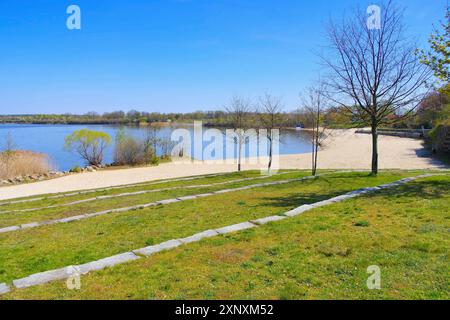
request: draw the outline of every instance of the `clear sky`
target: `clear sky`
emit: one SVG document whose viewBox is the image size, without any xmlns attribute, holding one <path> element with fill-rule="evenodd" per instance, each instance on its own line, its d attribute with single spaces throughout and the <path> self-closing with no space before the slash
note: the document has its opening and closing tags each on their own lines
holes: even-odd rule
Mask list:
<svg viewBox="0 0 450 320">
<path fill-rule="evenodd" d="M 298 93 L 321 73 L 315 53 L 324 43 L 324 27 L 330 16 L 339 19 L 345 12 L 349 13 L 355 5 L 366 6 L 378 1 L 347 0 L 74 0 L 0 0 L 0 114 L 45 113 L 78 113 L 136 109 L 151 112 L 184 112 L 203 110 L 221 109 L 235 93 L 253 99 L 267 91 L 284 98 L 287 111 L 298 107 Z M 447 0 L 397 0 L 398 4 L 406 6 L 405 18 L 409 32 L 424 46 L 434 24 L 443 18 Z M 81 9 L 81 30 L 68 30 L 66 26 L 66 7 L 76 3 Z"/>
</svg>

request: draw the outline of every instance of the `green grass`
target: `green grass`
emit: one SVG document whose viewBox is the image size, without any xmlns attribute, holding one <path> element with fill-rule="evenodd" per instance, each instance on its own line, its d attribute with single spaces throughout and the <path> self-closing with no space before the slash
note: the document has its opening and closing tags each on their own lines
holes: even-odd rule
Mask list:
<svg viewBox="0 0 450 320">
<path fill-rule="evenodd" d="M 63 281 L 13 292 L 0 298 L 13 299 L 80 299 L 326 299 L 420 299 L 449 299 L 448 250 L 450 246 L 449 237 L 450 177 L 434 177 L 413 182 L 403 186 L 313 210 L 301 216 L 243 232 L 207 240 L 82 277 L 82 290 L 68 291 Z M 77 222 L 0 235 L 0 283 L 33 273 L 93 260 L 171 239 L 188 236 L 197 232 L 287 211 L 302 204 L 315 202 L 362 187 L 378 185 L 415 174 L 395 171 L 382 173 L 376 178 L 361 173 L 339 174 L 314 180 L 232 193 L 121 214 L 114 214 Z M 379 265 L 382 273 L 382 291 L 371 291 L 366 288 L 367 266 Z"/>
<path fill-rule="evenodd" d="M 354 224 L 355 226 L 360 227 L 369 227 L 370 223 L 368 221 L 362 220 L 363 221 L 359 221 Z"/>
<path fill-rule="evenodd" d="M 44 221 L 73 216 L 82 214 L 98 212 L 110 209 L 128 207 L 138 205 L 142 205 L 166 199 L 212 192 L 230 188 L 235 188 L 267 182 L 301 178 L 307 176 L 308 172 L 295 172 L 259 179 L 262 175 L 257 175 L 245 173 L 240 176 L 233 174 L 229 177 L 211 178 L 194 182 L 190 181 L 171 183 L 169 187 L 180 187 L 180 189 L 153 192 L 149 193 L 122 197 L 116 197 L 77 204 L 28 212 L 14 212 L 0 213 L 0 228 L 27 223 L 39 221 Z M 230 182 L 251 177 L 259 178 L 258 179 L 224 184 L 208 187 L 199 187 L 202 185 L 215 183 Z M 49 205 L 55 205 L 54 199 L 50 199 L 33 206 L 27 205 L 32 208 L 41 207 Z M 87 198 L 87 196 L 81 197 L 73 197 L 62 202 L 58 199 L 60 203 L 67 203 Z M 101 195 L 105 195 L 105 191 L 100 194 L 98 193 L 90 194 L 89 198 L 94 198 Z M 166 184 L 155 188 L 153 185 L 151 190 L 166 188 Z M 183 186 L 199 186 L 195 188 L 183 188 Z M 145 187 L 141 190 L 150 190 Z M 138 189 L 132 191 L 142 191 Z M 20 205 L 17 206 L 22 209 Z"/>
<path fill-rule="evenodd" d="M 406 175 L 401 173 L 384 173 L 376 177 L 370 177 L 365 173 L 333 174 L 319 179 L 236 192 L 200 199 L 144 209 L 106 215 L 70 223 L 66 223 L 13 232 L 0 235 L 0 282 L 13 280 L 30 274 L 75 264 L 80 264 L 175 238 L 185 237 L 210 228 L 216 228 L 275 214 L 280 214 L 305 203 L 311 203 L 326 199 L 362 187 L 379 185 L 383 183 L 397 180 Z"/>
<path fill-rule="evenodd" d="M 235 179 L 261 177 L 260 171 L 245 171 L 247 172 L 233 173 L 216 176 L 211 175 L 202 177 L 189 177 L 196 179 L 185 181 L 180 181 L 162 180 L 130 185 L 119 186 L 105 189 L 83 190 L 80 192 L 88 192 L 84 194 L 80 194 L 70 195 L 75 192 L 69 192 L 54 194 L 49 194 L 13 199 L 14 201 L 19 200 L 24 200 L 36 198 L 42 198 L 42 200 L 15 204 L 0 205 L 0 211 L 4 211 L 22 209 L 32 208 L 47 205 L 51 205 L 64 203 L 106 195 L 113 195 L 144 190 L 151 190 L 189 185 L 196 185 L 223 182 Z M 47 197 L 54 196 L 66 195 L 63 197 L 51 199 Z M 7 202 L 10 200 L 2 200 L 0 203 Z M 282 170 L 280 173 L 288 171 Z"/>
</svg>

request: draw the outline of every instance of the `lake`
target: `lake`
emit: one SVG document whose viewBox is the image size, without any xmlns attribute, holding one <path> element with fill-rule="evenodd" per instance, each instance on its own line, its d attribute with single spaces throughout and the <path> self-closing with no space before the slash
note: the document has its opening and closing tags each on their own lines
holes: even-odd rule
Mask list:
<svg viewBox="0 0 450 320">
<path fill-rule="evenodd" d="M 15 149 L 28 150 L 45 153 L 49 155 L 57 170 L 65 171 L 77 166 L 85 166 L 84 161 L 76 154 L 69 152 L 64 149 L 64 138 L 77 130 L 82 129 L 88 129 L 102 131 L 109 133 L 113 140 L 120 128 L 119 126 L 107 125 L 44 125 L 22 124 L 0 124 L 0 145 L 2 150 L 9 132 L 14 142 Z M 310 152 L 311 147 L 304 132 L 292 130 L 284 130 L 280 133 L 281 139 L 279 148 L 280 154 L 298 154 Z M 160 137 L 166 137 L 170 138 L 173 131 L 180 128 L 185 129 L 193 136 L 194 128 L 192 125 L 173 125 L 175 126 L 159 127 L 157 134 Z M 147 129 L 140 127 L 124 127 L 127 132 L 136 137 L 142 137 Z M 112 144 L 106 151 L 104 162 L 110 164 L 113 160 L 113 152 L 114 148 Z M 210 142 L 203 142 L 204 149 Z M 203 160 L 210 160 L 211 158 L 207 156 Z M 248 156 L 248 145 L 245 152 Z M 203 128 L 204 132 L 210 128 Z"/>
</svg>

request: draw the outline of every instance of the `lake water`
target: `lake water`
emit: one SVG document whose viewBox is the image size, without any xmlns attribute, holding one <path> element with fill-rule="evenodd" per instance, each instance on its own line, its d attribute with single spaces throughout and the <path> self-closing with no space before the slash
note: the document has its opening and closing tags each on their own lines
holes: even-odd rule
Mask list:
<svg viewBox="0 0 450 320">
<path fill-rule="evenodd" d="M 120 128 L 119 126 L 105 125 L 43 125 L 21 124 L 0 124 L 0 145 L 2 149 L 5 144 L 6 138 L 10 132 L 13 139 L 15 149 L 28 150 L 45 153 L 49 155 L 57 170 L 68 170 L 76 166 L 81 166 L 85 165 L 84 161 L 76 154 L 69 152 L 64 149 L 64 140 L 66 136 L 79 129 L 88 129 L 102 131 L 109 133 L 113 139 Z M 281 131 L 281 140 L 279 148 L 280 154 L 297 154 L 310 152 L 310 144 L 307 142 L 306 133 L 292 130 Z M 187 126 L 177 126 L 163 127 L 159 128 L 157 133 L 159 137 L 166 137 L 170 138 L 173 131 L 180 128 L 187 129 L 192 137 L 194 130 L 193 126 L 185 125 Z M 136 137 L 140 137 L 144 135 L 146 129 L 137 127 L 125 127 L 125 130 L 130 134 Z M 113 160 L 113 146 L 110 146 L 106 152 L 104 162 L 110 164 Z M 206 141 L 202 143 L 204 149 L 210 142 Z M 245 152 L 248 156 L 248 145 Z M 204 133 L 209 128 L 203 128 Z M 206 156 L 204 160 L 212 159 Z"/>
</svg>

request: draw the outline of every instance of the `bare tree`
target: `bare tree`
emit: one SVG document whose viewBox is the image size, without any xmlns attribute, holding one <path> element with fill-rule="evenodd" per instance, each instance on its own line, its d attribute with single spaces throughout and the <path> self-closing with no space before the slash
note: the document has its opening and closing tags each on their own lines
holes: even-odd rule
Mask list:
<svg viewBox="0 0 450 320">
<path fill-rule="evenodd" d="M 172 141 L 170 137 L 162 137 L 159 142 L 161 148 L 162 154 L 162 158 L 166 159 L 170 159 L 172 149 L 175 147 L 176 143 L 173 141 Z"/>
<path fill-rule="evenodd" d="M 158 148 L 159 147 L 161 143 L 161 139 L 158 134 L 159 130 L 159 128 L 153 125 L 149 124 L 146 129 L 145 132 L 144 137 L 144 141 L 145 151 L 148 152 L 152 150 L 156 155 Z"/>
<path fill-rule="evenodd" d="M 319 150 L 323 145 L 325 141 L 330 135 L 325 120 L 325 115 L 329 107 L 323 83 L 319 82 L 317 86 L 309 88 L 305 94 L 302 103 L 303 109 L 301 112 L 304 116 L 305 126 L 311 129 L 311 133 L 308 135 L 312 148 L 312 175 L 316 176 L 318 164 L 318 154 Z"/>
<path fill-rule="evenodd" d="M 238 96 L 234 96 L 231 101 L 230 104 L 226 109 L 227 112 L 236 137 L 234 140 L 238 147 L 238 171 L 241 172 L 241 167 L 242 149 L 245 144 L 246 138 L 247 138 L 246 131 L 249 127 L 250 122 L 250 118 L 251 106 L 249 101 L 243 98 Z"/>
<path fill-rule="evenodd" d="M 268 171 L 270 172 L 272 166 L 273 158 L 273 150 L 274 130 L 280 130 L 282 126 L 283 120 L 282 110 L 283 108 L 282 99 L 279 97 L 274 97 L 267 93 L 262 97 L 260 97 L 256 112 L 259 121 L 259 125 L 261 128 L 266 130 L 266 135 L 269 142 L 269 156 Z"/>
<path fill-rule="evenodd" d="M 13 162 L 14 162 L 16 145 L 15 144 L 12 135 L 9 131 L 6 137 L 5 136 L 5 141 L 2 149 L 3 149 L 0 153 L 0 171 L 4 172 L 6 173 L 10 171 L 10 168 Z"/>
<path fill-rule="evenodd" d="M 391 124 L 394 118 L 398 120 L 411 114 L 418 104 L 425 93 L 421 89 L 431 73 L 420 62 L 415 55 L 416 45 L 405 36 L 402 18 L 402 12 L 390 1 L 381 8 L 379 29 L 377 25 L 371 25 L 367 12 L 357 9 L 352 18 L 346 18 L 339 26 L 331 22 L 328 31 L 330 47 L 330 55 L 322 55 L 322 59 L 331 72 L 330 76 L 327 81 L 328 89 L 328 97 L 351 112 L 360 125 L 367 125 L 371 127 L 372 137 L 372 174 L 378 174 L 378 129 L 380 125 Z M 394 114 L 402 117 L 392 117 Z"/>
<path fill-rule="evenodd" d="M 13 153 L 16 147 L 15 142 L 14 144 L 13 138 L 11 132 L 8 132 L 7 136 L 6 136 L 4 145 L 3 150 L 3 152 L 10 154 Z"/>
</svg>

